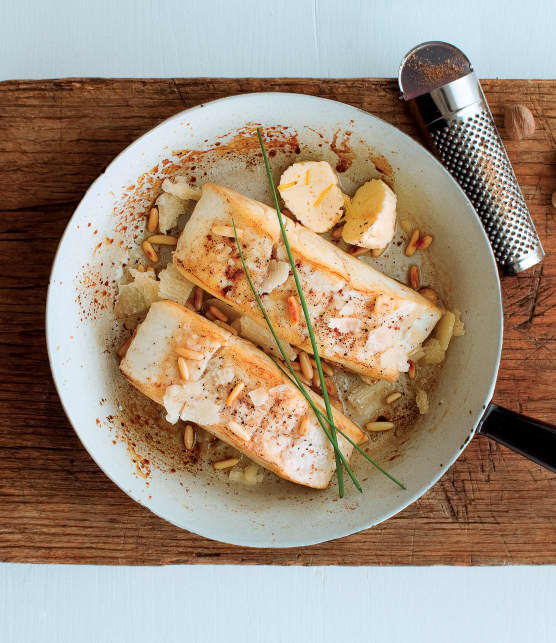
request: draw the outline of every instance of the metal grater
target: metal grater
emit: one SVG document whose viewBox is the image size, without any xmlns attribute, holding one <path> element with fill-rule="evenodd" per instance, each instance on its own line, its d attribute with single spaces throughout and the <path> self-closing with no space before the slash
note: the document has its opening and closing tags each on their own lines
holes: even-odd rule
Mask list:
<svg viewBox="0 0 556 643">
<path fill-rule="evenodd" d="M 544 253 L 522 193 L 478 80 L 466 56 L 454 46 L 441 42 L 428 42 L 419 45 L 406 54 L 400 66 L 399 83 L 403 98 L 416 118 L 432 151 L 458 182 L 474 206 L 490 239 L 495 256 L 502 269 L 509 274 L 516 274 L 542 261 Z"/>
</svg>

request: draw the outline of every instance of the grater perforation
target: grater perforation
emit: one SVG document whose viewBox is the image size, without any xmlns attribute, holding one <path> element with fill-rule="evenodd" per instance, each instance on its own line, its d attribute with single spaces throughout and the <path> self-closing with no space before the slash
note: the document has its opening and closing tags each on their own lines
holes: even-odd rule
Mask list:
<svg viewBox="0 0 556 643">
<path fill-rule="evenodd" d="M 508 273 L 517 273 L 541 261 L 544 253 L 515 174 L 476 75 L 471 71 L 468 59 L 456 48 L 446 43 L 432 42 L 419 45 L 407 54 L 400 68 L 400 88 L 424 133 L 430 148 L 460 185 L 472 203 L 489 237 L 494 254 L 500 266 Z M 428 76 L 422 71 L 432 64 L 449 64 L 446 69 L 451 70 L 455 59 L 462 70 L 449 80 L 426 91 L 418 90 L 418 83 Z"/>
</svg>

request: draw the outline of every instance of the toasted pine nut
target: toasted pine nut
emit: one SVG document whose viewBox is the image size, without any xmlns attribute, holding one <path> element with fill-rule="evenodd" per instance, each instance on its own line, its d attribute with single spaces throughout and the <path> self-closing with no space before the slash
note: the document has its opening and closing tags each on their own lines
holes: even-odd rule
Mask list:
<svg viewBox="0 0 556 643">
<path fill-rule="evenodd" d="M 372 257 L 375 258 L 379 257 L 385 252 L 386 248 L 385 246 L 384 248 L 374 249 L 371 252 Z"/>
<path fill-rule="evenodd" d="M 414 255 L 417 248 L 420 233 L 419 229 L 415 229 L 412 234 L 410 239 L 405 249 L 405 256 L 409 257 Z"/>
<path fill-rule="evenodd" d="M 154 249 L 151 243 L 146 239 L 142 244 L 142 248 L 145 254 L 150 261 L 154 263 L 157 263 L 159 259 L 157 254 Z"/>
<path fill-rule="evenodd" d="M 306 435 L 307 432 L 309 427 L 310 421 L 309 415 L 305 415 L 302 419 L 299 426 L 299 435 L 302 436 Z"/>
<path fill-rule="evenodd" d="M 193 302 L 194 307 L 196 311 L 200 311 L 202 307 L 203 303 L 203 291 L 200 287 L 196 286 L 195 288 Z"/>
<path fill-rule="evenodd" d="M 226 403 L 226 407 L 231 407 L 237 398 L 241 393 L 245 386 L 245 382 L 238 382 L 234 387 L 228 396 Z"/>
<path fill-rule="evenodd" d="M 148 216 L 147 227 L 147 231 L 152 232 L 156 231 L 159 221 L 159 212 L 157 207 L 151 208 Z"/>
<path fill-rule="evenodd" d="M 195 435 L 194 428 L 189 424 L 185 426 L 184 433 L 184 444 L 187 450 L 192 450 L 194 446 L 195 442 Z"/>
<path fill-rule="evenodd" d="M 417 245 L 420 250 L 426 250 L 431 244 L 434 238 L 430 235 L 425 235 L 424 237 L 420 239 Z"/>
<path fill-rule="evenodd" d="M 415 379 L 416 373 L 416 365 L 414 361 L 410 360 L 408 360 L 409 365 L 408 374 L 409 379 Z"/>
<path fill-rule="evenodd" d="M 204 356 L 202 352 L 185 347 L 176 347 L 175 352 L 183 358 L 191 360 L 200 361 L 204 359 Z"/>
<path fill-rule="evenodd" d="M 343 224 L 342 226 L 338 226 L 333 229 L 331 233 L 331 238 L 336 241 L 341 239 L 343 230 Z"/>
<path fill-rule="evenodd" d="M 238 464 L 240 458 L 229 458 L 212 463 L 215 470 L 221 470 L 225 469 L 230 468 Z"/>
<path fill-rule="evenodd" d="M 420 279 L 420 275 L 418 265 L 412 264 L 409 269 L 409 282 L 411 287 L 415 290 L 419 289 Z"/>
<path fill-rule="evenodd" d="M 239 335 L 238 331 L 233 327 L 227 323 L 217 318 L 214 322 L 215 324 L 233 334 L 237 336 Z"/>
<path fill-rule="evenodd" d="M 306 352 L 302 351 L 299 356 L 300 365 L 301 367 L 301 371 L 305 377 L 310 381 L 313 376 L 313 369 L 308 355 Z"/>
<path fill-rule="evenodd" d="M 321 366 L 324 373 L 326 375 L 330 377 L 334 375 L 334 372 L 331 366 L 327 363 L 321 360 Z"/>
<path fill-rule="evenodd" d="M 145 268 L 143 264 L 138 264 L 136 269 L 140 272 L 143 273 L 145 272 Z"/>
<path fill-rule="evenodd" d="M 342 404 L 339 398 L 333 397 L 329 397 L 329 400 L 332 406 L 338 410 L 343 413 L 344 409 Z"/>
<path fill-rule="evenodd" d="M 418 291 L 420 295 L 421 295 L 433 303 L 436 304 L 438 303 L 438 297 L 435 291 L 429 287 L 425 287 L 423 288 L 422 288 Z"/>
<path fill-rule="evenodd" d="M 370 252 L 370 249 L 357 246 L 351 246 L 348 251 L 351 256 L 357 257 L 366 253 Z"/>
<path fill-rule="evenodd" d="M 387 405 L 391 404 L 403 396 L 401 392 L 394 392 L 392 393 L 386 397 L 385 402 Z"/>
<path fill-rule="evenodd" d="M 226 314 L 223 312 L 217 307 L 213 305 L 210 305 L 208 309 L 209 312 L 217 319 L 218 319 L 223 322 L 228 322 L 228 318 Z"/>
<path fill-rule="evenodd" d="M 293 296 L 289 296 L 287 299 L 287 304 L 290 320 L 294 325 L 299 324 L 300 314 L 299 305 L 296 298 Z"/>
<path fill-rule="evenodd" d="M 394 423 L 385 421 L 378 421 L 374 422 L 369 422 L 365 427 L 367 431 L 374 432 L 378 432 L 391 430 L 395 427 Z"/>
<path fill-rule="evenodd" d="M 237 436 L 246 441 L 250 441 L 251 437 L 248 431 L 242 427 L 239 423 L 231 419 L 228 423 L 228 428 Z"/>
<path fill-rule="evenodd" d="M 205 316 L 208 319 L 214 322 L 216 319 L 214 315 L 209 311 L 206 311 Z"/>
<path fill-rule="evenodd" d="M 178 369 L 181 377 L 184 381 L 188 381 L 190 376 L 189 371 L 188 365 L 183 357 L 178 357 L 177 363 L 178 365 Z"/>
<path fill-rule="evenodd" d="M 312 381 L 312 387 L 318 390 L 321 390 L 321 386 L 320 377 L 318 371 L 314 370 L 313 372 Z"/>
<path fill-rule="evenodd" d="M 312 380 L 308 380 L 302 373 L 298 373 L 297 377 L 298 377 L 301 382 L 302 382 L 307 386 L 312 386 L 313 384 Z"/>
<path fill-rule="evenodd" d="M 175 246 L 178 240 L 175 236 L 163 234 L 157 234 L 149 237 L 147 241 L 151 244 L 171 246 Z"/>
<path fill-rule="evenodd" d="M 233 226 L 219 225 L 213 225 L 211 229 L 211 232 L 213 235 L 235 238 Z M 239 239 L 242 235 L 242 230 L 236 227 L 236 232 Z"/>
</svg>

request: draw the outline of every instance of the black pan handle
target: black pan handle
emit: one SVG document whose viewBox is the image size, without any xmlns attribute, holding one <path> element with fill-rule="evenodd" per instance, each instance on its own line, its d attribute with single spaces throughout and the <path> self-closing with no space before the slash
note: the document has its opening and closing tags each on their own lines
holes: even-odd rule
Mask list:
<svg viewBox="0 0 556 643">
<path fill-rule="evenodd" d="M 524 416 L 490 402 L 479 424 L 478 433 L 493 439 L 552 471 L 556 473 L 556 426 Z"/>
</svg>

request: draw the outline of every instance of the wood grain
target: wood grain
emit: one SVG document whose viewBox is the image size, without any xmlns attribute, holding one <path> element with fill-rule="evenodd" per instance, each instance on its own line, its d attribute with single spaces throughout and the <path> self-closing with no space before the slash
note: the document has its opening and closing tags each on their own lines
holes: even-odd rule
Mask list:
<svg viewBox="0 0 556 643">
<path fill-rule="evenodd" d="M 83 449 L 62 411 L 49 371 L 44 334 L 44 310 L 49 271 L 60 235 L 86 188 L 118 152 L 146 130 L 184 108 L 224 96 L 253 91 L 290 91 L 317 95 L 350 103 L 373 113 L 416 137 L 415 127 L 400 101 L 394 80 L 191 79 L 141 80 L 68 79 L 48 81 L 5 82 L 0 84 L 0 325 L 2 356 L 0 363 L 0 561 L 124 564 L 213 563 L 334 564 L 455 564 L 556 563 L 556 476 L 487 439 L 477 437 L 437 485 L 412 506 L 380 526 L 344 539 L 303 549 L 255 550 L 212 542 L 169 525 L 135 503 L 108 480 Z M 550 206 L 550 194 L 556 187 L 556 81 L 486 81 L 482 84 L 499 127 L 505 103 L 520 101 L 530 106 L 538 126 L 533 139 L 506 144 L 547 254 L 544 265 L 503 281 L 505 312 L 505 342 L 495 402 L 549 422 L 556 422 L 555 370 L 556 210 Z"/>
</svg>

